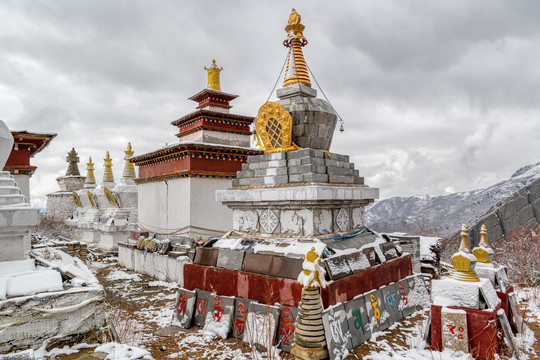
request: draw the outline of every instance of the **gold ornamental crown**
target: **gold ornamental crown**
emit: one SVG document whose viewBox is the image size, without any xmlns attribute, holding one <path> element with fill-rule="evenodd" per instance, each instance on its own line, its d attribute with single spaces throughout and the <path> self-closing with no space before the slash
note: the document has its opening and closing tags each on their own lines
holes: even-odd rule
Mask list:
<svg viewBox="0 0 540 360">
<path fill-rule="evenodd" d="M 479 244 L 480 245 L 473 250 L 473 255 L 477 258 L 478 262 L 485 263 L 491 263 L 493 259 L 494 255 L 494 251 L 489 245 L 486 238 L 487 230 L 485 224 L 483 224 L 480 231 L 481 237 Z"/>
<path fill-rule="evenodd" d="M 453 269 L 449 277 L 455 280 L 465 281 L 470 282 L 476 282 L 480 281 L 480 280 L 477 274 L 474 270 L 476 263 L 476 259 L 472 256 L 468 247 L 466 239 L 468 235 L 468 231 L 467 227 L 464 223 L 461 228 L 461 240 L 460 244 L 459 251 L 453 255 L 451 261 L 452 261 Z"/>
</svg>

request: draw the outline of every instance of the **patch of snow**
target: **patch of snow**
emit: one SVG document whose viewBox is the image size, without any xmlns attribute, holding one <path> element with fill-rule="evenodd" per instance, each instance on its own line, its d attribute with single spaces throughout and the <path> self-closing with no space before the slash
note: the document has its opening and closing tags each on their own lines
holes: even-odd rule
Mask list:
<svg viewBox="0 0 540 360">
<path fill-rule="evenodd" d="M 432 237 L 420 236 L 420 256 L 422 260 L 433 261 L 437 260 L 436 259 L 436 255 L 431 249 L 432 247 L 436 247 L 441 245 L 441 238 L 437 237 Z"/>
<path fill-rule="evenodd" d="M 212 311 L 208 311 L 206 316 L 205 323 L 203 330 L 204 335 L 214 336 L 218 336 L 223 339 L 227 339 L 231 326 L 231 320 L 229 314 L 223 314 L 219 320 L 219 321 L 216 320 Z"/>
<path fill-rule="evenodd" d="M 116 270 L 116 269 L 112 271 L 105 277 L 108 281 L 127 280 L 140 281 L 142 280 L 139 274 L 135 273 L 129 273 L 125 271 L 121 270 Z"/>
<path fill-rule="evenodd" d="M 124 344 L 120 344 L 115 342 L 104 344 L 96 348 L 94 352 L 103 352 L 109 355 L 104 360 L 124 360 L 147 359 L 153 359 L 149 351 L 135 346 L 129 346 Z"/>
<path fill-rule="evenodd" d="M 55 270 L 41 270 L 30 274 L 12 277 L 7 279 L 6 296 L 26 296 L 36 294 L 42 292 L 46 292 L 59 291 L 63 290 L 62 278 L 59 272 Z"/>
</svg>

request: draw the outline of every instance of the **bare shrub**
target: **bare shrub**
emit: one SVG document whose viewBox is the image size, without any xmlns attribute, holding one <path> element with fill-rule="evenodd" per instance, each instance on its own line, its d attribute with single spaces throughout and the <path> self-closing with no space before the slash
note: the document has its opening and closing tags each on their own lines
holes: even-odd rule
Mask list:
<svg viewBox="0 0 540 360">
<path fill-rule="evenodd" d="M 73 240 L 80 237 L 80 230 L 67 224 L 65 219 L 61 217 L 52 215 L 43 215 L 41 218 L 40 223 L 34 230 L 32 234 L 32 241 L 34 244 L 43 241 L 57 239 L 66 241 Z"/>
<path fill-rule="evenodd" d="M 538 233 L 521 227 L 514 233 L 503 240 L 495 244 L 496 261 L 508 267 L 508 275 L 511 282 L 523 286 L 536 286 L 540 285 L 540 237 Z"/>
</svg>

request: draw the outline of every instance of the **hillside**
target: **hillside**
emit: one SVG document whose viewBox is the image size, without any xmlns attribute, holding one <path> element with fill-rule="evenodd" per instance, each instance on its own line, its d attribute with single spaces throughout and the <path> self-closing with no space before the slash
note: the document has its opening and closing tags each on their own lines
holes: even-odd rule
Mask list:
<svg viewBox="0 0 540 360">
<path fill-rule="evenodd" d="M 379 201 L 373 204 L 367 208 L 365 217 L 366 225 L 371 228 L 378 231 L 400 231 L 413 234 L 421 232 L 425 234 L 446 237 L 453 235 L 462 223 L 473 223 L 499 202 L 515 193 L 540 178 L 540 163 L 519 168 L 510 178 L 486 188 L 440 196 L 429 195 L 405 197 L 396 197 Z"/>
</svg>

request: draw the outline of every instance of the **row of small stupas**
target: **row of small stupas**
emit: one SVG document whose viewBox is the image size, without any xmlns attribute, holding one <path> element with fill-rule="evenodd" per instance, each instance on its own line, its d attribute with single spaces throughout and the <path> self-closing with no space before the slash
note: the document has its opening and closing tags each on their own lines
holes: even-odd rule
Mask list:
<svg viewBox="0 0 540 360">
<path fill-rule="evenodd" d="M 134 165 L 126 160 L 122 177 L 119 183 L 115 183 L 112 167 L 112 161 L 108 151 L 104 160 L 104 171 L 102 183 L 97 186 L 94 174 L 94 165 L 90 157 L 87 166 L 87 176 L 81 176 L 78 168 L 79 156 L 73 148 L 65 159 L 69 164 L 65 175 L 56 179 L 61 190 L 47 195 L 47 214 L 67 219 L 68 224 L 80 229 L 80 240 L 91 243 L 97 243 L 103 249 L 115 249 L 119 241 L 124 241 L 131 231 L 137 231 L 137 190 L 134 180 L 136 176 Z M 124 155 L 126 159 L 134 155 L 130 142 Z"/>
</svg>

